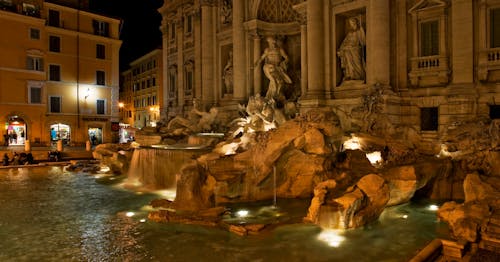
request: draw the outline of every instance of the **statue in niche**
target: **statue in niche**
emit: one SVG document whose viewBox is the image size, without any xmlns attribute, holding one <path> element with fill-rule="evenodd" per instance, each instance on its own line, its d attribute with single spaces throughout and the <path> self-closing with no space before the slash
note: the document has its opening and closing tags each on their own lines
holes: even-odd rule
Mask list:
<svg viewBox="0 0 500 262">
<path fill-rule="evenodd" d="M 222 77 L 224 82 L 224 86 L 225 88 L 223 94 L 232 94 L 233 92 L 233 54 L 230 50 L 228 59 L 226 64 L 223 70 L 223 75 Z"/>
<path fill-rule="evenodd" d="M 227 24 L 231 23 L 232 19 L 232 5 L 231 0 L 222 0 L 222 5 L 220 10 L 220 14 L 221 24 Z"/>
<path fill-rule="evenodd" d="M 260 58 L 255 64 L 256 68 L 264 60 L 264 64 L 263 69 L 264 73 L 269 80 L 269 84 L 267 92 L 265 97 L 269 100 L 274 99 L 280 99 L 282 96 L 282 89 L 285 84 L 292 84 L 292 80 L 287 74 L 288 63 L 289 59 L 285 51 L 282 47 L 277 44 L 277 40 L 273 37 L 270 36 L 266 38 L 268 43 L 268 47 L 264 51 L 264 52 Z"/>
<path fill-rule="evenodd" d="M 343 71 L 343 81 L 356 80 L 365 80 L 365 67 L 364 50 L 366 43 L 365 33 L 363 28 L 359 19 L 355 17 L 348 18 L 348 24 L 349 30 L 341 44 L 338 50 L 337 54 L 340 59 L 340 64 Z"/>
</svg>

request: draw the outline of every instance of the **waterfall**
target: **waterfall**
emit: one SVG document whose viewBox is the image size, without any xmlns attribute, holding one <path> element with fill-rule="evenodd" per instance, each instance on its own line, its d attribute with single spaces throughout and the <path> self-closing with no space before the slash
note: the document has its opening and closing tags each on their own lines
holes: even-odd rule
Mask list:
<svg viewBox="0 0 500 262">
<path fill-rule="evenodd" d="M 179 173 L 181 168 L 186 161 L 190 159 L 193 154 L 187 150 L 175 149 L 147 148 L 139 148 L 134 150 L 128 174 L 129 181 L 138 181 L 143 186 L 149 189 L 176 189 L 176 177 Z"/>
</svg>

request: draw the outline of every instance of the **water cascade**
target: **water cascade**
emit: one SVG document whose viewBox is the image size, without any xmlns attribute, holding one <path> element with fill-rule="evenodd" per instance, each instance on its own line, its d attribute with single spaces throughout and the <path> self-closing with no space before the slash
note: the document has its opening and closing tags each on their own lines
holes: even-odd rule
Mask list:
<svg viewBox="0 0 500 262">
<path fill-rule="evenodd" d="M 195 152 L 199 152 L 198 148 L 186 147 L 147 147 L 143 148 L 138 148 L 134 151 L 128 173 L 128 178 L 130 182 L 139 183 L 143 186 L 149 189 L 176 189 L 176 176 L 178 175 L 181 168 L 188 160 L 192 158 Z"/>
</svg>

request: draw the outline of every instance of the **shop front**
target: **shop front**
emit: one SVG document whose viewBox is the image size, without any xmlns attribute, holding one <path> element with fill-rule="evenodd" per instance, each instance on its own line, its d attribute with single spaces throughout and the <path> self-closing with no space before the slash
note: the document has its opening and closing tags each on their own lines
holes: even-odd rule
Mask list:
<svg viewBox="0 0 500 262">
<path fill-rule="evenodd" d="M 4 146 L 19 145 L 24 145 L 26 142 L 27 130 L 27 126 L 23 118 L 22 118 L 18 116 L 10 116 L 7 121 L 5 125 L 5 129 L 6 131 L 3 136 L 4 138 Z"/>
<path fill-rule="evenodd" d="M 50 138 L 51 144 L 56 144 L 58 140 L 62 140 L 64 145 L 69 145 L 71 140 L 71 129 L 69 125 L 60 123 L 55 123 L 57 124 L 52 124 L 50 127 Z"/>
</svg>

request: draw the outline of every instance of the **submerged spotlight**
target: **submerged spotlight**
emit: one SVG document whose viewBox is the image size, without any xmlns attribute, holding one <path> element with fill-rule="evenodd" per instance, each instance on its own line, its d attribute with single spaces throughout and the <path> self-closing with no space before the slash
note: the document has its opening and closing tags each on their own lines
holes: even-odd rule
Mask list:
<svg viewBox="0 0 500 262">
<path fill-rule="evenodd" d="M 241 211 L 237 211 L 236 213 L 238 217 L 244 217 L 248 216 L 249 212 L 248 210 L 239 210 Z"/>
<path fill-rule="evenodd" d="M 436 211 L 440 208 L 436 205 L 433 204 L 429 206 L 428 209 L 432 211 Z"/>
<path fill-rule="evenodd" d="M 128 217 L 132 217 L 136 214 L 133 212 L 127 212 L 126 215 Z"/>
<path fill-rule="evenodd" d="M 345 237 L 341 235 L 340 235 L 338 230 L 324 230 L 318 235 L 317 239 L 326 243 L 330 246 L 333 247 L 339 247 L 344 240 L 345 240 Z"/>
</svg>

